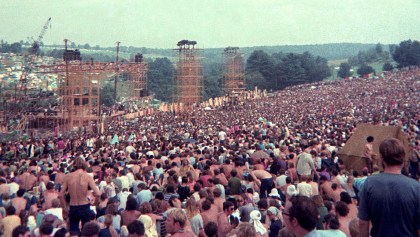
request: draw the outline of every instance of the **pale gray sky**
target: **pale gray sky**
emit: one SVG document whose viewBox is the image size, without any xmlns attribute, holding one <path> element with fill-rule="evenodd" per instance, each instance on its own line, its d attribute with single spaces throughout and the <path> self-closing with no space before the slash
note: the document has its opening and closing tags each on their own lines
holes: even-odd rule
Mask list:
<svg viewBox="0 0 420 237">
<path fill-rule="evenodd" d="M 46 33 L 43 40 L 45 44 L 62 44 L 65 38 L 79 44 L 89 43 L 90 45 L 113 46 L 116 41 L 121 41 L 121 45 L 158 48 L 174 48 L 179 40 L 185 39 L 197 41 L 200 48 L 208 48 L 234 46 L 284 45 L 334 43 L 339 42 L 398 44 L 402 40 L 413 39 L 420 40 L 420 0 L 239 0 L 72 0 L 0 0 L 0 38 L 11 43 L 31 36 L 37 37 L 48 17 L 52 17 L 51 27 Z"/>
</svg>

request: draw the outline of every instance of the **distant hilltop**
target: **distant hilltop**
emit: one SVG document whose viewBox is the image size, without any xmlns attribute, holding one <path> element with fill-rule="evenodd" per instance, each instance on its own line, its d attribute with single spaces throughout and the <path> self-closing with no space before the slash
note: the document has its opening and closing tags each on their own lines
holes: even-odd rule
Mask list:
<svg viewBox="0 0 420 237">
<path fill-rule="evenodd" d="M 313 55 L 323 57 L 329 60 L 346 59 L 357 54 L 360 51 L 366 51 L 376 46 L 376 44 L 346 43 L 332 43 L 328 44 L 297 45 L 262 46 L 240 47 L 241 52 L 244 53 L 246 59 L 254 50 L 262 50 L 269 54 L 277 53 L 281 52 L 286 53 L 303 53 L 307 51 Z M 133 53 L 142 53 L 146 58 L 150 56 L 153 58 L 166 57 L 170 58 L 174 56 L 174 52 L 173 49 L 164 49 L 129 46 L 120 45 L 120 52 Z M 204 48 L 203 55 L 207 60 L 210 59 L 220 57 L 225 47 L 223 48 Z M 105 53 L 102 51 L 107 51 L 113 59 L 115 47 L 107 47 L 91 46 L 88 53 Z M 54 48 L 63 48 L 63 45 L 45 45 L 43 50 L 48 51 Z M 82 52 L 86 49 L 84 45 L 78 45 Z M 383 45 L 384 50 L 388 51 L 388 45 Z M 226 47 L 230 46 L 234 47 L 237 45 L 226 45 Z M 199 49 L 200 45 L 198 45 Z"/>
</svg>

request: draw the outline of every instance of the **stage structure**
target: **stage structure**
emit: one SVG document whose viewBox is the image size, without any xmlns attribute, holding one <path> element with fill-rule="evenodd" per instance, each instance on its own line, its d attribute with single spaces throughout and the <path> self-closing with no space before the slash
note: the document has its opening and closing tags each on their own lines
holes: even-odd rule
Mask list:
<svg viewBox="0 0 420 237">
<path fill-rule="evenodd" d="M 239 48 L 237 47 L 228 47 L 224 49 L 223 56 L 223 89 L 225 94 L 229 96 L 237 96 L 241 94 L 245 91 L 244 70 L 244 57 Z"/>
<path fill-rule="evenodd" d="M 179 47 L 176 50 L 178 54 L 177 71 L 174 79 L 175 81 L 175 88 L 173 97 L 175 103 L 181 103 L 186 106 L 192 106 L 193 104 L 197 104 L 202 101 L 203 97 L 204 89 L 203 91 L 204 86 L 203 65 L 202 61 L 201 50 L 195 47 L 197 41 L 180 40 L 177 45 Z"/>
<path fill-rule="evenodd" d="M 136 55 L 134 62 L 115 63 L 113 62 L 94 62 L 92 58 L 90 62 L 81 62 L 80 51 L 74 50 L 65 50 L 63 57 L 63 62 L 50 66 L 43 67 L 44 73 L 53 73 L 58 75 L 57 83 L 60 103 L 59 110 L 54 117 L 58 120 L 58 124 L 61 131 L 68 131 L 76 128 L 87 127 L 94 124 L 98 124 L 101 118 L 100 97 L 101 82 L 114 76 L 126 75 L 128 79 L 123 83 L 127 84 L 130 90 L 126 93 L 131 101 L 140 100 L 144 93 L 146 85 L 147 65 L 143 60 L 141 55 Z"/>
</svg>

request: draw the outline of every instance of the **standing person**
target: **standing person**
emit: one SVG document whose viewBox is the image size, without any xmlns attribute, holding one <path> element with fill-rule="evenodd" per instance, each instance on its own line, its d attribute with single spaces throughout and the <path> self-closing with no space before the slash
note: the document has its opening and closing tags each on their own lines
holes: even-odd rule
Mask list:
<svg viewBox="0 0 420 237">
<path fill-rule="evenodd" d="M 223 212 L 219 214 L 217 221 L 218 229 L 218 236 L 226 236 L 230 231 L 236 227 L 237 223 L 230 223 L 230 217 L 232 214 L 234 210 L 234 205 L 232 202 L 228 201 L 225 201 L 223 205 Z"/>
<path fill-rule="evenodd" d="M 228 194 L 233 195 L 239 195 L 241 190 L 241 181 L 237 176 L 237 170 L 232 170 L 231 173 L 231 177 L 228 182 L 227 188 L 229 192 Z"/>
<path fill-rule="evenodd" d="M 280 212 L 276 207 L 272 206 L 270 207 L 269 207 L 267 211 L 267 215 L 270 220 L 269 235 L 269 237 L 274 237 L 278 236 L 280 229 L 282 229 L 283 225 L 281 221 L 278 216 Z"/>
<path fill-rule="evenodd" d="M 297 162 L 296 169 L 298 176 L 299 180 L 302 175 L 306 175 L 308 177 L 314 177 L 311 175 L 316 174 L 316 170 L 312 157 L 308 152 L 307 154 L 304 150 L 297 158 Z"/>
<path fill-rule="evenodd" d="M 380 145 L 379 150 L 384 168 L 384 172 L 367 178 L 360 193 L 360 203 L 358 216 L 360 220 L 359 225 L 360 236 L 365 237 L 369 236 L 369 222 L 373 223 L 370 233 L 371 237 L 382 236 L 420 236 L 420 184 L 416 181 L 401 174 L 401 169 L 404 163 L 405 151 L 402 142 L 394 138 L 390 138 L 383 141 Z"/>
<path fill-rule="evenodd" d="M 368 136 L 366 140 L 367 142 L 364 146 L 362 157 L 366 162 L 366 166 L 368 169 L 369 173 L 372 173 L 373 171 L 373 160 L 375 155 L 373 152 L 373 147 L 374 137 L 372 136 Z"/>
<path fill-rule="evenodd" d="M 267 198 L 267 194 L 269 193 L 274 186 L 273 178 L 271 174 L 268 172 L 264 170 L 254 170 L 250 172 L 250 174 L 260 187 L 260 197 L 263 198 Z"/>
<path fill-rule="evenodd" d="M 62 138 L 60 137 L 58 142 L 57 143 L 58 155 L 60 160 L 61 160 L 64 154 L 65 145 L 66 145 Z"/>
<path fill-rule="evenodd" d="M 179 237 L 177 236 L 184 237 L 191 237 L 195 236 L 194 234 L 185 229 L 188 220 L 187 217 L 186 213 L 181 209 L 175 209 L 171 211 L 168 214 L 166 222 L 166 228 L 167 232 L 171 234 L 172 237 Z"/>
<path fill-rule="evenodd" d="M 202 217 L 200 213 L 200 210 L 198 202 L 195 201 L 195 199 L 188 199 L 186 203 L 186 210 L 187 216 L 194 234 L 198 236 L 202 231 L 202 234 L 204 230 L 204 226 Z"/>
<path fill-rule="evenodd" d="M 224 130 L 220 130 L 222 131 L 219 131 L 218 135 L 221 147 L 222 146 L 225 144 L 225 140 L 227 135 L 225 131 Z"/>
<path fill-rule="evenodd" d="M 415 145 L 414 143 L 410 143 L 409 147 L 409 151 L 408 155 L 410 166 L 409 164 L 410 170 L 410 174 L 413 179 L 418 180 L 419 170 L 420 153 L 415 149 Z"/>
<path fill-rule="evenodd" d="M 79 235 L 80 231 L 79 226 L 79 222 L 82 221 L 82 226 L 89 221 L 90 217 L 90 204 L 88 198 L 89 188 L 93 191 L 96 196 L 101 195 L 92 177 L 85 171 L 86 165 L 81 157 L 77 157 L 74 161 L 73 166 L 73 172 L 66 175 L 63 181 L 62 187 L 60 195 L 62 199 L 62 203 L 65 204 L 64 197 L 67 193 L 70 197 L 70 203 L 69 201 L 70 208 L 69 212 L 70 228 L 70 232 L 71 236 L 75 236 Z"/>
</svg>

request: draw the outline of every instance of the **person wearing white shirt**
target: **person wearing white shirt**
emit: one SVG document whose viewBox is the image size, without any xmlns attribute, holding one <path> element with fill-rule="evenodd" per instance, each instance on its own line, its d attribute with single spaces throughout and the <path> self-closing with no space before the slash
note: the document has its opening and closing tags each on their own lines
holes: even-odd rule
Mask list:
<svg viewBox="0 0 420 237">
<path fill-rule="evenodd" d="M 130 186 L 128 177 L 125 175 L 125 171 L 123 170 L 122 169 L 119 173 L 120 175 L 117 179 L 121 180 L 122 187 L 120 188 L 125 189 L 129 190 Z"/>
<path fill-rule="evenodd" d="M 127 146 L 125 150 L 126 154 L 129 155 L 136 150 L 135 149 L 131 144 Z"/>
<path fill-rule="evenodd" d="M 61 209 L 60 201 L 59 199 L 56 199 L 52 200 L 52 207 L 44 211 L 45 215 L 50 214 L 51 214 L 57 217 L 58 219 L 62 221 L 64 220 L 62 215 L 63 209 L 62 207 Z"/>
<path fill-rule="evenodd" d="M 132 193 L 128 191 L 121 191 L 123 192 L 119 192 L 117 195 L 120 201 L 120 204 L 118 208 L 119 210 L 124 209 L 125 211 L 128 196 Z"/>
<path fill-rule="evenodd" d="M 130 168 L 129 171 L 126 176 L 127 176 L 129 183 L 129 187 L 133 187 L 133 184 L 135 180 L 133 172 Z"/>
<path fill-rule="evenodd" d="M 8 184 L 9 188 L 9 195 L 11 196 L 15 194 L 16 194 L 19 189 L 20 186 L 14 181 Z"/>
<path fill-rule="evenodd" d="M 306 175 L 302 175 L 301 178 L 301 182 L 297 184 L 297 190 L 299 194 L 299 195 L 309 197 L 311 197 L 313 193 L 312 192 L 312 186 L 306 182 L 308 178 Z"/>
<path fill-rule="evenodd" d="M 226 138 L 226 134 L 227 135 L 225 131 L 221 130 L 218 134 L 218 135 L 220 142 L 221 145 L 224 145 L 224 142 Z"/>
<path fill-rule="evenodd" d="M 286 180 L 287 176 L 284 174 L 281 175 L 276 178 L 276 183 L 278 188 L 282 187 L 282 186 L 286 185 Z"/>
</svg>

